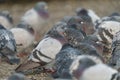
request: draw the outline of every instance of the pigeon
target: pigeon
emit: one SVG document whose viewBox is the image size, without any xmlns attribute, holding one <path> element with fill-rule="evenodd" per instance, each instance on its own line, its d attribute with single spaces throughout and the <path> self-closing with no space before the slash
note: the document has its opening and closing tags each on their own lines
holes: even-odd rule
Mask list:
<svg viewBox="0 0 120 80">
<path fill-rule="evenodd" d="M 35 37 L 35 33 L 33 28 L 29 25 L 24 23 L 21 23 L 19 24 L 15 27 L 10 29 L 10 30 L 13 34 L 17 45 L 17 52 L 20 58 L 21 55 L 21 57 L 27 55 L 27 53 L 30 53 L 26 50 L 29 48 L 30 48 L 30 46 L 34 45 Z"/>
<path fill-rule="evenodd" d="M 95 34 L 93 34 L 91 35 L 84 36 L 86 37 L 80 42 L 82 43 L 86 43 L 95 47 L 100 54 L 103 54 L 103 49 L 104 45 L 100 42 Z"/>
<path fill-rule="evenodd" d="M 25 77 L 26 76 L 20 73 L 14 73 L 13 75 L 9 76 L 7 80 L 31 80 L 29 79 L 28 79 Z"/>
<path fill-rule="evenodd" d="M 34 48 L 32 52 L 26 61 L 21 64 L 21 65 L 16 68 L 16 72 L 23 72 L 24 74 L 28 74 L 25 72 L 29 71 L 32 71 L 32 69 L 37 68 L 39 68 L 48 64 L 54 60 L 56 55 L 61 49 L 64 44 L 66 44 L 66 40 L 56 31 L 55 30 L 52 34 L 51 32 L 51 35 L 46 35 L 39 43 L 35 49 Z"/>
<path fill-rule="evenodd" d="M 94 56 L 95 57 L 91 56 L 81 55 L 79 56 L 75 59 L 74 60 L 69 69 L 70 71 L 71 76 L 73 77 L 73 80 L 120 80 L 120 75 L 117 70 L 114 69 L 108 66 L 103 63 L 98 59 Z M 93 76 L 94 74 L 94 78 Z"/>
<path fill-rule="evenodd" d="M 86 22 L 90 24 L 92 23 L 94 25 L 90 27 L 93 27 L 95 29 L 96 29 L 95 26 L 97 21 L 101 19 L 100 18 L 93 10 L 89 9 L 81 8 L 77 8 L 76 11 L 77 16 L 79 16 Z"/>
<path fill-rule="evenodd" d="M 77 56 L 82 55 L 86 55 L 95 56 L 102 62 L 103 61 L 101 57 L 97 52 L 92 46 L 88 46 L 92 48 L 90 49 L 89 47 L 89 51 L 88 49 L 87 51 L 88 45 L 84 46 L 84 49 L 83 47 L 82 49 L 83 45 L 82 44 L 78 46 L 80 47 L 81 46 L 81 49 L 79 49 L 75 47 L 71 46 L 73 45 L 67 44 L 63 46 L 60 52 L 56 55 L 54 68 L 52 68 L 56 70 L 56 71 L 53 75 L 54 78 L 71 79 L 71 75 L 69 73 L 69 68 L 72 63 L 74 59 L 76 59 Z M 85 44 L 84 42 L 83 44 Z"/>
<path fill-rule="evenodd" d="M 87 35 L 92 34 L 96 31 L 95 30 L 93 27 L 93 24 L 90 23 L 82 19 L 82 17 L 78 16 L 66 16 L 60 21 L 67 23 L 68 26 L 81 31 L 84 35 L 84 37 L 87 33 Z"/>
<path fill-rule="evenodd" d="M 41 29 L 42 25 L 43 24 L 47 21 L 45 20 L 48 19 L 49 15 L 47 8 L 47 3 L 43 2 L 38 2 L 34 7 L 26 12 L 22 17 L 20 23 L 24 23 L 29 25 L 32 26 L 33 30 L 34 29 L 36 37 L 37 38 L 40 36 L 38 35 L 40 31 L 42 28 Z"/>
<path fill-rule="evenodd" d="M 99 26 L 102 22 L 107 21 L 113 21 L 120 22 L 120 14 L 116 12 L 113 13 L 108 16 L 106 16 L 102 18 L 101 19 L 96 21 L 96 23 L 95 27 L 98 28 L 98 24 Z"/>
<path fill-rule="evenodd" d="M 13 20 L 12 16 L 9 11 L 5 10 L 4 11 L 0 11 L 0 24 L 2 25 L 7 29 L 9 29 L 13 27 Z"/>
<path fill-rule="evenodd" d="M 120 58 L 119 53 L 120 55 L 119 51 L 120 47 L 119 48 L 120 44 L 120 31 L 118 32 L 117 32 L 113 39 L 112 44 L 112 56 L 111 56 L 109 61 L 109 65 L 113 67 L 119 71 L 120 71 L 120 60 L 119 62 Z"/>
<path fill-rule="evenodd" d="M 16 47 L 16 42 L 14 38 L 14 35 L 11 33 L 13 32 L 11 32 L 5 28 L 3 27 L 5 26 L 0 25 L 0 50 L 1 58 L 3 58 L 7 59 L 7 62 L 11 64 L 18 64 L 20 61 L 18 57 L 17 58 L 16 53 L 17 55 L 16 50 L 17 52 Z"/>
<path fill-rule="evenodd" d="M 99 41 L 103 43 L 105 47 L 103 48 L 105 48 L 104 51 L 105 52 L 110 52 L 111 50 L 111 45 L 113 37 L 116 33 L 117 32 L 120 30 L 120 23 L 116 21 L 105 21 L 101 23 L 98 27 L 96 34 L 99 40 Z"/>
<path fill-rule="evenodd" d="M 52 73 L 53 78 L 56 78 L 54 79 L 58 78 L 67 79 L 71 79 L 71 77 L 69 73 L 69 64 L 70 66 L 73 60 L 74 59 L 79 55 L 81 55 L 81 52 L 70 45 L 68 44 L 67 44 L 63 46 L 60 52 L 56 55 L 55 62 L 53 69 L 57 70 L 56 71 L 53 75 Z"/>
</svg>

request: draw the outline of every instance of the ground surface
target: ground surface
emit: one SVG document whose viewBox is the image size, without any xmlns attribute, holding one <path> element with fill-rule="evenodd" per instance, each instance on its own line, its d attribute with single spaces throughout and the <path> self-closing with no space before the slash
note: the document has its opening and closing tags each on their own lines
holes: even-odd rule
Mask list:
<svg viewBox="0 0 120 80">
<path fill-rule="evenodd" d="M 54 23 L 60 20 L 65 16 L 71 15 L 75 15 L 75 9 L 79 7 L 82 7 L 92 9 L 101 17 L 104 16 L 111 14 L 113 12 L 119 12 L 120 14 L 120 7 L 119 9 L 120 1 L 120 0 L 68 0 L 70 1 L 63 0 L 59 0 L 53 1 L 55 0 L 49 0 L 51 1 L 47 0 L 49 1 L 48 4 L 49 8 L 50 18 L 46 24 L 42 25 L 42 30 L 40 30 L 40 40 L 46 32 L 52 27 L 53 27 Z M 31 7 L 35 5 L 34 4 L 39 0 L 33 0 L 36 2 L 31 2 L 28 0 L 29 1 L 24 3 L 24 1 L 20 2 L 18 2 L 14 3 L 9 1 L 8 3 L 3 3 L 5 4 L 1 3 L 0 6 L 0 10 L 6 10 L 10 11 L 12 15 L 14 20 L 14 24 L 16 25 L 19 21 L 21 16 L 23 15 L 25 11 L 31 8 L 33 8 Z M 10 65 L 2 62 L 1 64 L 0 62 L 0 80 L 2 80 L 11 74 L 11 72 L 15 72 L 13 70 L 15 69 L 17 65 Z M 41 75 L 36 75 L 37 79 L 38 80 L 51 80 L 49 79 L 44 79 L 39 76 L 43 76 Z M 16 0 L 12 0 L 14 1 Z"/>
</svg>

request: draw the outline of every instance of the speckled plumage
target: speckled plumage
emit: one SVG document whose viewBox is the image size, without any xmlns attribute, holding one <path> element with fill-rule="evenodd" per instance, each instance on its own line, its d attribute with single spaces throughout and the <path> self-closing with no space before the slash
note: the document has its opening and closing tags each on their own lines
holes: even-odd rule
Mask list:
<svg viewBox="0 0 120 80">
<path fill-rule="evenodd" d="M 15 63 L 11 61 L 15 59 L 16 59 L 16 61 L 14 62 L 19 63 L 17 61 L 16 52 L 17 51 L 16 46 L 16 42 L 14 38 L 14 35 L 12 34 L 13 33 L 3 27 L 4 26 L 0 25 L 0 52 L 2 55 L 2 57 L 6 57 L 8 60 L 8 62 L 12 64 L 13 63 Z"/>
</svg>

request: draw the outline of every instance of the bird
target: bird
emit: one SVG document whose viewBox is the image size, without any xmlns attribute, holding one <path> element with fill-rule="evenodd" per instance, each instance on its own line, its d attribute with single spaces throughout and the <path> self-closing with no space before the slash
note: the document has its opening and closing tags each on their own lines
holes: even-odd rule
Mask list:
<svg viewBox="0 0 120 80">
<path fill-rule="evenodd" d="M 62 48 L 60 52 L 56 55 L 55 62 L 53 69 L 57 70 L 56 71 L 53 75 L 54 78 L 71 79 L 71 74 L 70 76 L 69 70 L 70 66 L 74 60 L 75 58 L 76 60 L 77 56 L 82 55 L 94 56 L 98 58 L 102 63 L 103 61 L 101 57 L 97 51 L 91 46 L 86 45 L 84 44 L 86 43 L 82 43 L 78 46 L 80 47 L 77 46 L 75 47 L 69 44 L 65 44 Z M 83 48 L 83 44 L 85 45 L 84 47 Z"/>
<path fill-rule="evenodd" d="M 119 62 L 120 58 L 119 53 L 120 46 L 119 48 L 120 44 L 119 46 L 120 42 L 120 31 L 115 34 L 117 35 L 114 35 L 112 43 L 112 53 L 108 63 L 110 66 L 118 70 L 119 72 L 120 70 L 120 60 Z"/>
<path fill-rule="evenodd" d="M 28 52 L 28 48 L 32 47 L 33 44 L 34 46 L 35 36 L 35 32 L 33 28 L 29 25 L 25 23 L 21 23 L 19 24 L 15 27 L 10 29 L 10 30 L 13 34 L 17 45 L 16 44 L 17 48 L 17 52 L 19 57 L 22 57 L 28 55 L 29 51 Z"/>
<path fill-rule="evenodd" d="M 80 42 L 82 43 L 86 43 L 95 47 L 99 53 L 103 55 L 103 49 L 104 45 L 99 41 L 97 36 L 94 34 L 90 35 L 85 36 L 85 38 Z"/>
<path fill-rule="evenodd" d="M 37 39 L 39 40 L 39 35 L 38 35 L 40 31 L 42 28 L 42 24 L 44 24 L 48 18 L 49 16 L 48 10 L 46 9 L 48 9 L 47 4 L 46 2 L 40 2 L 36 3 L 36 5 L 31 9 L 30 9 L 27 11 L 25 13 L 21 18 L 20 23 L 25 23 L 31 26 L 33 27 L 31 28 L 33 28 L 35 32 L 36 38 Z"/>
<path fill-rule="evenodd" d="M 26 78 L 24 74 L 19 73 L 15 73 L 13 74 L 10 76 L 9 76 L 7 80 L 31 80 L 27 78 Z"/>
<path fill-rule="evenodd" d="M 5 10 L 1 11 L 0 12 L 0 24 L 2 25 L 7 29 L 11 29 L 13 26 L 13 20 L 12 16 L 9 11 Z"/>
<path fill-rule="evenodd" d="M 58 78 L 67 79 L 71 79 L 71 77 L 69 73 L 69 64 L 70 66 L 73 60 L 74 59 L 79 55 L 81 55 L 81 52 L 77 49 L 76 49 L 73 47 L 71 46 L 73 45 L 67 44 L 63 46 L 60 52 L 56 55 L 55 62 L 53 69 L 55 69 L 56 72 L 52 74 L 52 77 L 56 79 Z"/>
<path fill-rule="evenodd" d="M 71 77 L 72 75 L 73 80 L 118 80 L 120 79 L 120 75 L 118 71 L 108 66 L 102 62 L 94 56 L 93 58 L 93 56 L 81 55 L 79 56 L 75 59 L 74 60 L 69 69 L 70 71 Z"/>
<path fill-rule="evenodd" d="M 17 55 L 16 50 L 17 52 L 16 46 L 16 42 L 14 38 L 14 36 L 11 31 L 7 30 L 4 26 L 0 25 L 0 50 L 1 58 L 5 59 L 3 58 L 7 59 L 7 62 L 11 64 L 17 64 L 21 61 L 20 60 L 16 55 Z"/>
<path fill-rule="evenodd" d="M 59 35 L 57 31 L 52 32 L 54 33 L 50 33 L 52 34 L 48 36 L 48 35 L 41 40 L 37 46 L 37 47 L 32 50 L 32 52 L 26 61 L 21 64 L 17 67 L 15 71 L 17 72 L 21 72 L 25 73 L 25 71 L 29 71 L 30 69 L 30 71 L 35 68 L 39 68 L 48 64 L 54 60 L 56 55 L 61 49 L 64 43 L 65 45 L 66 41 L 64 38 L 64 36 L 63 38 L 60 34 Z"/>
<path fill-rule="evenodd" d="M 120 22 L 120 14 L 116 12 L 113 13 L 108 16 L 105 16 L 100 19 L 96 21 L 96 23 L 95 27 L 97 28 L 99 24 L 100 24 L 105 21 L 115 21 Z"/>
<path fill-rule="evenodd" d="M 100 42 L 102 42 L 104 45 L 104 52 L 110 52 L 111 50 L 111 45 L 113 37 L 120 29 L 120 22 L 114 21 L 104 21 L 99 25 L 98 26 L 98 30 L 97 28 L 96 34 Z"/>
<path fill-rule="evenodd" d="M 81 18 L 83 17 L 77 16 L 66 16 L 60 21 L 67 23 L 68 26 L 72 28 L 76 29 L 82 32 L 84 36 L 94 33 L 95 31 L 93 27 L 93 24 L 90 24 L 86 21 Z"/>
<path fill-rule="evenodd" d="M 76 11 L 76 15 L 79 16 L 86 22 L 90 25 L 91 23 L 91 28 L 96 29 L 95 26 L 97 21 L 101 19 L 100 18 L 93 10 L 89 9 L 81 8 L 77 8 Z"/>
</svg>

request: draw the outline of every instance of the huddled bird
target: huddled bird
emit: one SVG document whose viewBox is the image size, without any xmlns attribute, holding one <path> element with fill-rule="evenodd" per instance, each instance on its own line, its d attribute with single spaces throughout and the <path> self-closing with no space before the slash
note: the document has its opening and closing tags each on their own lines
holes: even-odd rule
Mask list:
<svg viewBox="0 0 120 80">
<path fill-rule="evenodd" d="M 46 19 L 48 19 L 49 15 L 48 11 L 47 8 L 48 10 L 47 3 L 43 2 L 38 2 L 34 7 L 26 12 L 25 13 L 22 17 L 21 19 L 21 23 L 25 23 L 31 26 L 32 26 L 33 30 L 34 28 L 35 34 L 37 39 L 39 40 L 39 35 L 38 35 L 43 26 L 41 25 L 46 22 Z"/>
<path fill-rule="evenodd" d="M 76 11 L 77 16 L 79 16 L 89 25 L 91 25 L 87 27 L 89 28 L 93 29 L 91 28 L 96 29 L 95 26 L 97 21 L 101 19 L 100 18 L 93 10 L 89 9 L 81 8 L 77 8 Z"/>
<path fill-rule="evenodd" d="M 55 62 L 53 69 L 57 70 L 56 71 L 53 75 L 54 78 L 70 79 L 71 79 L 71 75 L 69 74 L 69 70 L 70 66 L 72 63 L 74 59 L 76 59 L 77 56 L 82 55 L 94 56 L 100 60 L 102 63 L 103 61 L 103 60 L 101 56 L 96 50 L 93 46 L 88 45 L 85 43 L 81 43 L 83 44 L 79 44 L 79 46 L 73 47 L 72 45 L 68 44 L 64 45 L 59 53 L 56 55 Z"/>
<path fill-rule="evenodd" d="M 106 21 L 102 22 L 99 26 L 98 24 L 97 34 L 99 41 L 103 43 L 105 47 L 105 49 L 104 49 L 106 52 L 110 52 L 108 51 L 110 50 L 113 37 L 120 29 L 120 22 L 114 21 Z"/>
<path fill-rule="evenodd" d="M 43 66 L 49 63 L 55 59 L 56 54 L 60 51 L 62 47 L 66 42 L 66 41 L 63 36 L 60 35 L 59 33 L 60 33 L 58 29 L 58 32 L 55 28 L 55 30 L 53 29 L 49 31 L 48 32 L 39 43 L 35 49 L 33 49 L 33 50 L 27 61 L 24 62 L 19 66 L 18 67 L 16 70 L 18 72 L 23 71 L 23 72 L 27 70 L 28 70 L 28 71 L 33 69 L 34 68 L 38 67 L 39 68 L 41 66 Z M 62 26 L 64 25 L 60 25 L 58 26 Z M 57 24 L 56 24 L 57 26 L 59 25 Z"/>
<path fill-rule="evenodd" d="M 14 38 L 14 35 L 11 33 L 13 32 L 11 32 L 4 27 L 5 26 L 0 25 L 0 52 L 1 58 L 5 58 L 6 59 L 8 63 L 12 64 L 16 64 L 14 63 L 18 64 L 20 61 L 18 57 L 15 55 L 17 55 L 16 50 L 17 52 L 16 47 L 16 42 Z"/>
<path fill-rule="evenodd" d="M 17 48 L 17 52 L 20 58 L 21 55 L 21 57 L 26 55 L 28 55 L 26 54 L 30 52 L 27 52 L 27 49 L 31 47 L 33 44 L 34 46 L 35 37 L 35 33 L 33 28 L 29 25 L 25 23 L 21 23 L 19 24 L 15 27 L 9 30 L 13 33 L 17 46 L 16 44 Z"/>
<path fill-rule="evenodd" d="M 119 80 L 120 78 L 120 73 L 116 70 L 110 67 L 103 63 L 101 63 L 103 62 L 94 56 L 91 56 L 81 55 L 79 56 L 75 59 L 74 60 L 69 69 L 70 71 L 71 77 L 72 75 L 73 80 Z"/>
<path fill-rule="evenodd" d="M 13 27 L 13 20 L 12 16 L 9 11 L 5 10 L 1 11 L 0 12 L 0 24 L 2 25 L 7 29 L 9 29 Z"/>
</svg>

